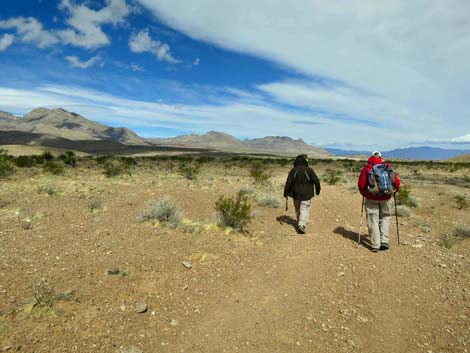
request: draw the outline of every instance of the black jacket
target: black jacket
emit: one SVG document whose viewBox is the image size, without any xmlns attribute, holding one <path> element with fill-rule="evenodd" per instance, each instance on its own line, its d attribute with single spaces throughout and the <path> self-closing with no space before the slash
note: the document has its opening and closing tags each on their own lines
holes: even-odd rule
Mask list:
<svg viewBox="0 0 470 353">
<path fill-rule="evenodd" d="M 313 169 L 308 166 L 308 162 L 300 156 L 294 161 L 294 167 L 290 171 L 288 175 L 284 190 L 284 197 L 289 196 L 301 201 L 310 200 L 315 194 L 319 196 L 321 188 L 319 180 Z"/>
</svg>

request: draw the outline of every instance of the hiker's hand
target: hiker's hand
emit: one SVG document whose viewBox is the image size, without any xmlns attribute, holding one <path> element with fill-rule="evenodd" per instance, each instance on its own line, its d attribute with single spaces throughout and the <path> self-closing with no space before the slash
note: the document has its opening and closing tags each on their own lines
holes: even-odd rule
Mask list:
<svg viewBox="0 0 470 353">
<path fill-rule="evenodd" d="M 317 191 L 316 194 L 318 197 L 320 195 L 320 191 Z"/>
</svg>

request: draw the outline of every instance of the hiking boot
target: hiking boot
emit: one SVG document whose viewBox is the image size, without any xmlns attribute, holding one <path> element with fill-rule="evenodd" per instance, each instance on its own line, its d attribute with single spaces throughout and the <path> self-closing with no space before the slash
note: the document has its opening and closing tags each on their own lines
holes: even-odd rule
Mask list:
<svg viewBox="0 0 470 353">
<path fill-rule="evenodd" d="M 384 251 L 389 249 L 389 244 L 385 243 L 381 244 L 381 245 L 379 250 Z"/>
<path fill-rule="evenodd" d="M 306 233 L 305 226 L 301 225 L 299 225 L 298 228 L 298 230 L 300 234 L 304 234 Z"/>
<path fill-rule="evenodd" d="M 380 250 L 376 248 L 375 248 L 371 248 L 371 251 L 374 253 L 376 253 Z"/>
</svg>

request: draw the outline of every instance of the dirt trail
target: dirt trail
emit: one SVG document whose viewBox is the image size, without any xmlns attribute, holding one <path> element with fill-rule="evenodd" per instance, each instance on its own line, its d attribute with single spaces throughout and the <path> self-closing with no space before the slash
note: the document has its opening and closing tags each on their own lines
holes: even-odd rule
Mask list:
<svg viewBox="0 0 470 353">
<path fill-rule="evenodd" d="M 346 220 L 350 222 L 356 217 L 361 204 L 349 204 L 337 210 L 335 217 L 326 217 L 329 208 L 338 207 L 338 202 L 332 197 L 323 197 L 314 201 L 309 235 L 293 235 L 291 227 L 284 225 L 280 233 L 287 236 L 278 243 L 272 253 L 266 254 L 260 253 L 250 266 L 242 270 L 244 274 L 239 281 L 230 285 L 231 295 L 214 304 L 200 320 L 187 328 L 182 351 L 211 352 L 292 352 L 316 351 L 327 352 L 349 351 L 374 352 L 426 352 L 425 347 L 438 347 L 441 340 L 446 342 L 451 338 L 448 332 L 433 324 L 451 313 L 435 304 L 440 301 L 439 294 L 428 293 L 429 278 L 423 278 L 420 274 L 421 266 L 433 266 L 428 261 L 411 269 L 408 257 L 414 257 L 411 248 L 392 246 L 391 251 L 374 254 L 348 238 L 356 238 L 355 232 L 341 227 L 332 228 L 330 224 L 342 224 Z M 315 211 L 320 204 L 323 208 Z"/>
</svg>

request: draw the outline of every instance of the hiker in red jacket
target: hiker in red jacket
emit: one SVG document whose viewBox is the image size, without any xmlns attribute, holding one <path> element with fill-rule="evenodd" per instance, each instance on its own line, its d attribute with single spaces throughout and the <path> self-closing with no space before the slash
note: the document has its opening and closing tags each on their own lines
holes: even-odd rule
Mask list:
<svg viewBox="0 0 470 353">
<path fill-rule="evenodd" d="M 368 159 L 368 163 L 362 168 L 358 181 L 358 187 L 360 192 L 363 197 L 363 204 L 366 210 L 367 223 L 371 244 L 371 251 L 376 252 L 379 250 L 389 250 L 389 233 L 392 204 L 391 199 L 394 193 L 398 191 L 400 186 L 400 181 L 397 175 L 393 171 L 390 164 L 383 162 L 380 151 L 374 151 Z M 385 184 L 390 184 L 384 186 L 381 180 L 385 180 Z M 380 173 L 386 173 L 387 177 Z"/>
</svg>

